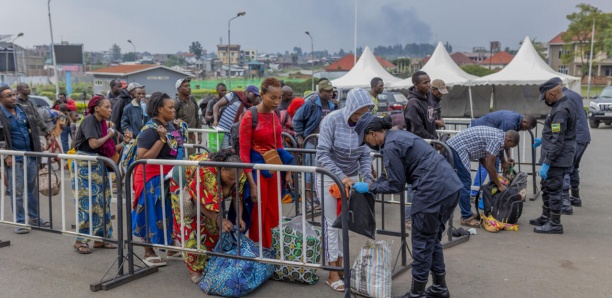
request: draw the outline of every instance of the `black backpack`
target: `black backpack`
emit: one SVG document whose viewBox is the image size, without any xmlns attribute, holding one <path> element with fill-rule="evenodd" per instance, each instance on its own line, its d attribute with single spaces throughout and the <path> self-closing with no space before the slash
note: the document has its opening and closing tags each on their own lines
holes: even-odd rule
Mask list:
<svg viewBox="0 0 612 298">
<path fill-rule="evenodd" d="M 239 120 L 233 124 L 230 129 L 230 145 L 234 150 L 235 154 L 240 155 L 240 146 L 239 141 L 240 133 L 239 128 L 240 130 L 240 124 L 242 117 L 244 113 L 240 116 Z M 252 128 L 253 130 L 257 127 L 258 123 L 258 111 L 256 105 L 249 108 L 252 114 Z M 280 121 L 280 116 L 278 111 L 275 112 Z"/>
<path fill-rule="evenodd" d="M 516 224 L 522 214 L 524 197 L 526 193 L 525 187 L 526 185 L 527 173 L 519 172 L 509 185 L 505 191 L 493 194 L 493 190 L 497 188 L 494 183 L 490 182 L 486 185 L 482 187 L 484 211 L 485 216 L 492 215 L 499 222 L 511 224 Z"/>
</svg>

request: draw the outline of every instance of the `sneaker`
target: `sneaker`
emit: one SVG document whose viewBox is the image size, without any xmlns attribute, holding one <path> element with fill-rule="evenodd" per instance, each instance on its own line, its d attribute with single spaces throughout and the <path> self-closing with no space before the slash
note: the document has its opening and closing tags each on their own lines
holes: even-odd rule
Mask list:
<svg viewBox="0 0 612 298">
<path fill-rule="evenodd" d="M 15 228 L 14 232 L 17 234 L 25 234 L 29 233 L 29 229 L 24 227 L 19 227 Z"/>
<path fill-rule="evenodd" d="M 461 221 L 461 225 L 471 227 L 480 227 L 480 222 L 476 219 L 476 215 L 474 213 L 473 215 L 467 218 L 462 218 Z"/>
</svg>

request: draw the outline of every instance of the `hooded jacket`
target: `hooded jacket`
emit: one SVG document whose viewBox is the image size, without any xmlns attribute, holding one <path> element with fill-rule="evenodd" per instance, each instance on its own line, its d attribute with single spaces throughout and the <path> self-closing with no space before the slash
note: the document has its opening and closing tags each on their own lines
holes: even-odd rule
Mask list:
<svg viewBox="0 0 612 298">
<path fill-rule="evenodd" d="M 306 137 L 315 131 L 321 124 L 321 115 L 323 110 L 321 100 L 318 94 L 316 94 L 314 99 L 310 99 L 305 101 L 303 105 L 298 109 L 294 116 L 292 121 L 294 129 L 296 136 L 301 136 Z M 330 100 L 328 103 L 331 112 L 336 109 L 336 105 Z M 325 118 L 329 116 L 328 114 Z M 371 103 L 371 97 L 370 100 Z"/>
<path fill-rule="evenodd" d="M 358 135 L 355 131 L 355 127 L 349 125 L 349 120 L 350 116 L 363 107 L 367 107 L 371 108 L 373 104 L 371 97 L 368 92 L 362 89 L 353 89 L 348 93 L 345 107 L 330 113 L 321 121 L 318 143 L 316 150 L 316 165 L 328 169 L 341 179 L 347 176 L 353 176 L 359 174 L 365 182 L 371 182 L 373 179 L 371 172 L 371 167 L 372 159 L 370 155 L 370 149 L 365 145 L 359 146 L 358 141 Z"/>
<path fill-rule="evenodd" d="M 406 125 L 406 130 L 424 139 L 432 139 L 436 140 L 438 139 L 436 131 L 435 118 L 435 113 L 434 108 L 430 102 L 428 94 L 421 94 L 414 86 L 409 88 L 408 101 L 404 113 Z"/>
</svg>

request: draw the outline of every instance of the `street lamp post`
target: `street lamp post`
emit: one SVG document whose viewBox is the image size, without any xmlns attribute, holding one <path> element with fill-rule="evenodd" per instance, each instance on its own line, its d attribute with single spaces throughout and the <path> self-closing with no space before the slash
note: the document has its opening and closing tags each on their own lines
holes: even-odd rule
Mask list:
<svg viewBox="0 0 612 298">
<path fill-rule="evenodd" d="M 55 51 L 54 46 L 53 36 L 52 25 L 50 8 L 50 4 L 51 0 L 48 0 L 48 11 L 49 21 L 51 40 L 51 45 L 52 57 L 54 76 L 56 93 L 55 91 L 55 95 L 59 94 L 59 85 L 57 73 L 57 67 Z"/>
<path fill-rule="evenodd" d="M 242 11 L 244 12 L 238 12 L 236 16 L 228 20 L 228 43 L 226 53 L 226 57 L 228 61 L 228 90 L 231 90 L 231 62 L 230 53 L 231 39 L 230 22 L 233 20 L 246 14 L 246 12 Z"/>
<path fill-rule="evenodd" d="M 314 53 L 313 38 L 309 31 L 306 31 L 305 34 L 306 34 L 310 37 L 311 43 L 311 81 L 311 85 L 312 91 L 315 91 L 314 82 Z"/>
<path fill-rule="evenodd" d="M 136 49 L 135 45 L 131 40 L 127 40 L 129 44 L 130 43 L 133 47 L 134 59 L 135 62 L 137 60 Z"/>
<path fill-rule="evenodd" d="M 13 59 L 15 68 L 14 73 L 18 72 L 17 71 L 17 66 L 16 61 L 15 50 L 14 41 L 25 34 L 21 33 L 19 33 L 16 37 L 11 40 L 10 44 L 13 50 Z M 8 46 L 7 49 L 5 51 L 5 68 L 7 74 L 9 70 L 9 63 Z"/>
</svg>

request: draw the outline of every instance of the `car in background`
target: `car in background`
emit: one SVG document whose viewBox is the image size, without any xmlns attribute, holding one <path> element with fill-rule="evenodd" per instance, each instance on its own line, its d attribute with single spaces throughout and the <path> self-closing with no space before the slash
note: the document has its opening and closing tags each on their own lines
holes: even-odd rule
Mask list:
<svg viewBox="0 0 612 298">
<path fill-rule="evenodd" d="M 393 91 L 385 91 L 377 96 L 378 102 L 378 113 L 383 115 L 390 114 L 402 113 L 408 101 L 406 97 L 402 93 Z"/>
<path fill-rule="evenodd" d="M 607 125 L 612 125 L 612 85 L 604 88 L 599 96 L 589 104 L 588 115 L 589 120 L 589 124 L 591 128 L 598 128 L 601 122 Z"/>
<path fill-rule="evenodd" d="M 52 103 L 48 97 L 44 96 L 31 96 L 33 95 L 29 96 L 29 100 L 33 103 L 35 107 L 39 108 L 40 107 L 47 107 L 51 108 L 53 104 Z"/>
</svg>

